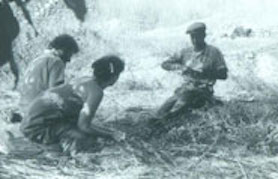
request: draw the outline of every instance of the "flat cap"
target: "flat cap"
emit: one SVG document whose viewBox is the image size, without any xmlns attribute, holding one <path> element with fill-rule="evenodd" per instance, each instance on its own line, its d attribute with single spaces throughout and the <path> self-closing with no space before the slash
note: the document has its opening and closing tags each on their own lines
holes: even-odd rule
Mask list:
<svg viewBox="0 0 278 179">
<path fill-rule="evenodd" d="M 189 34 L 199 32 L 204 32 L 206 29 L 206 25 L 204 23 L 200 22 L 197 22 L 192 24 L 187 28 L 186 33 Z"/>
</svg>

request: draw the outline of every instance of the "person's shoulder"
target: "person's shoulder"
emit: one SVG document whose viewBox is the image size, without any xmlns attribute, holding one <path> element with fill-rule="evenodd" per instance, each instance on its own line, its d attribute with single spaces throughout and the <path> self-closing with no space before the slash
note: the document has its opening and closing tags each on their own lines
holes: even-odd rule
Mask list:
<svg viewBox="0 0 278 179">
<path fill-rule="evenodd" d="M 186 47 L 181 49 L 181 53 L 192 53 L 194 51 L 193 48 L 194 47 Z"/>
<path fill-rule="evenodd" d="M 55 50 L 51 50 L 47 49 L 48 50 L 45 50 L 43 54 L 40 56 L 38 60 L 46 62 L 49 65 L 47 66 L 58 65 L 64 66 L 64 63 L 58 55 L 56 51 Z"/>
<path fill-rule="evenodd" d="M 56 65 L 63 65 L 63 61 L 57 56 L 53 55 L 47 50 L 44 52 L 33 61 L 33 63 L 35 66 L 39 66 L 45 68 L 51 66 L 55 64 Z"/>
<path fill-rule="evenodd" d="M 84 96 L 94 96 L 98 98 L 102 98 L 104 94 L 103 89 L 100 88 L 97 83 L 90 78 L 86 78 L 88 77 L 84 78 L 80 78 L 80 81 L 76 83 L 75 84 L 75 88 L 81 92 L 88 94 L 86 95 Z"/>
<path fill-rule="evenodd" d="M 189 59 L 190 57 L 194 52 L 193 47 L 188 47 L 181 49 L 180 53 L 181 51 L 181 57 L 184 58 Z"/>
<path fill-rule="evenodd" d="M 65 64 L 59 57 L 55 56 L 51 56 L 47 57 L 47 60 L 50 66 L 55 65 L 61 66 L 65 66 Z"/>
<path fill-rule="evenodd" d="M 208 45 L 208 43 L 206 48 L 208 49 L 208 50 L 213 52 L 222 54 L 221 50 L 217 47 L 212 45 Z"/>
<path fill-rule="evenodd" d="M 102 98 L 102 97 L 104 94 L 103 89 L 99 87 L 99 86 L 95 81 L 91 80 L 87 82 L 88 86 L 89 86 L 89 90 L 94 94 Z"/>
<path fill-rule="evenodd" d="M 74 79 L 73 78 L 70 82 L 70 84 L 75 85 L 85 84 L 87 82 L 92 78 L 88 76 L 84 76 L 82 77 L 78 77 Z"/>
<path fill-rule="evenodd" d="M 88 104 L 94 104 L 92 105 L 98 104 L 98 106 L 101 101 L 102 101 L 104 94 L 103 90 L 96 84 L 94 83 L 88 82 L 90 83 L 86 83 L 86 88 L 85 88 L 87 93 L 86 102 L 87 100 Z"/>
</svg>

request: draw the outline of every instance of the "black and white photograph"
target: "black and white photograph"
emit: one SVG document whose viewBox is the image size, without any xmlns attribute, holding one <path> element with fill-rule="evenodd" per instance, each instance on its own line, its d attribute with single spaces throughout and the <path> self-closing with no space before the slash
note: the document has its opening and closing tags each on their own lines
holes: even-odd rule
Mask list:
<svg viewBox="0 0 278 179">
<path fill-rule="evenodd" d="M 271 0 L 82 0 L 0 0 L 0 179 L 278 179 L 278 1 Z"/>
</svg>

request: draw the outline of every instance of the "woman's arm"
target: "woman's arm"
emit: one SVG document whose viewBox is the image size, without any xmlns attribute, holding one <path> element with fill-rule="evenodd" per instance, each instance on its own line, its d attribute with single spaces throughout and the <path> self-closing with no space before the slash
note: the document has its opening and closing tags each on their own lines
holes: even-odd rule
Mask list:
<svg viewBox="0 0 278 179">
<path fill-rule="evenodd" d="M 106 138 L 113 138 L 114 133 L 115 132 L 107 128 L 93 124 L 92 125 L 92 121 L 99 106 L 101 101 L 102 101 L 103 93 L 100 91 L 96 90 L 89 94 L 87 99 L 85 103 L 84 103 L 81 111 L 80 112 L 78 122 L 78 128 L 82 131 L 88 134 L 93 135 L 94 135 Z"/>
</svg>

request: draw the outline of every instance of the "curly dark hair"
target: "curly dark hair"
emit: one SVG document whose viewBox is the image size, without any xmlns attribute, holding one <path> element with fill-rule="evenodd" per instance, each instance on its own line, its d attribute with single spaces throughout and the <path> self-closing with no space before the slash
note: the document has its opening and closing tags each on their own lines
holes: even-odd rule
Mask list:
<svg viewBox="0 0 278 179">
<path fill-rule="evenodd" d="M 79 50 L 78 44 L 77 43 L 73 37 L 67 34 L 64 34 L 60 35 L 56 37 L 50 42 L 49 47 L 50 48 L 54 48 L 60 50 L 69 50 L 74 53 L 77 53 Z"/>
<path fill-rule="evenodd" d="M 93 61 L 92 67 L 94 70 L 94 75 L 98 81 L 107 81 L 113 77 L 113 76 L 118 75 L 124 70 L 125 65 L 124 61 L 117 56 L 113 55 L 106 55 L 108 56 L 104 56 L 98 59 L 94 62 Z"/>
</svg>

